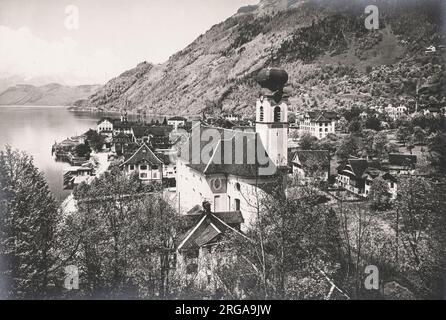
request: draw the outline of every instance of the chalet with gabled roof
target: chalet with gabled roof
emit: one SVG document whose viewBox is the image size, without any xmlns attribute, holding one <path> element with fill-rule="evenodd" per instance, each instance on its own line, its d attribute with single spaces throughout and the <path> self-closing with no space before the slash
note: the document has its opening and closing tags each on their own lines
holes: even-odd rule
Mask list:
<svg viewBox="0 0 446 320">
<path fill-rule="evenodd" d="M 362 178 L 365 180 L 364 187 L 364 193 L 362 194 L 364 197 L 368 197 L 370 193 L 371 187 L 374 179 L 380 177 L 387 182 L 388 186 L 388 191 L 392 200 L 396 199 L 397 195 L 397 184 L 398 182 L 396 177 L 388 172 L 373 168 L 368 168 L 365 172 Z"/>
<path fill-rule="evenodd" d="M 355 194 L 360 195 L 364 193 L 365 187 L 365 180 L 363 179 L 363 175 L 368 167 L 368 163 L 366 159 L 349 159 L 346 165 L 338 167 L 338 175 L 336 179 L 338 185 Z"/>
<path fill-rule="evenodd" d="M 371 187 L 374 179 L 380 177 L 388 183 L 388 190 L 392 199 L 396 199 L 397 193 L 397 187 L 398 181 L 395 175 L 387 171 L 377 168 L 375 168 L 368 163 L 366 159 L 349 159 L 347 164 L 338 168 L 338 175 L 336 178 L 337 185 L 357 195 L 364 197 L 368 197 L 370 193 Z"/>
<path fill-rule="evenodd" d="M 392 174 L 398 175 L 403 174 L 413 174 L 416 168 L 417 162 L 417 156 L 408 154 L 389 154 L 388 160 L 382 165 Z"/>
<path fill-rule="evenodd" d="M 163 162 L 144 142 L 135 153 L 126 155 L 124 163 L 120 166 L 126 173 L 131 174 L 135 173 L 138 174 L 139 179 L 145 182 L 154 181 L 162 181 L 163 177 Z"/>
<path fill-rule="evenodd" d="M 219 285 L 216 270 L 224 264 L 226 259 L 231 259 L 235 258 L 232 252 L 215 251 L 214 247 L 225 241 L 225 236 L 232 235 L 239 236 L 248 239 L 241 231 L 241 225 L 244 221 L 243 217 L 240 211 L 221 212 L 212 212 L 210 203 L 204 202 L 203 209 L 195 207 L 197 210 L 190 212 L 182 217 L 183 232 L 178 239 L 177 244 L 176 272 L 179 277 L 183 281 L 190 283 L 192 281 L 197 287 L 206 288 L 213 290 Z"/>
<path fill-rule="evenodd" d="M 330 172 L 330 154 L 328 150 L 298 150 L 293 154 L 292 162 L 293 174 L 297 177 L 299 181 L 305 182 L 309 179 L 317 179 L 321 181 L 328 181 Z"/>
</svg>

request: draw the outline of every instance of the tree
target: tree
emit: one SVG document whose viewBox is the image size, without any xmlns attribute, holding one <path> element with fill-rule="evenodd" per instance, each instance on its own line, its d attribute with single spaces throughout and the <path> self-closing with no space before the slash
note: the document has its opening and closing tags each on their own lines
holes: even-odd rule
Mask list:
<svg viewBox="0 0 446 320">
<path fill-rule="evenodd" d="M 376 131 L 370 129 L 366 129 L 362 131 L 362 148 L 369 157 L 373 157 L 375 154 L 373 146 L 374 140 L 376 135 Z"/>
<path fill-rule="evenodd" d="M 365 128 L 373 130 L 378 131 L 381 129 L 381 122 L 377 117 L 373 116 L 368 116 L 365 122 Z"/>
<path fill-rule="evenodd" d="M 167 119 L 165 116 L 164 119 L 162 123 L 163 126 L 167 126 L 168 122 L 167 123 Z"/>
<path fill-rule="evenodd" d="M 406 144 L 406 148 L 410 153 L 411 155 L 412 153 L 412 152 L 415 147 L 415 143 L 414 138 L 413 136 L 409 136 L 409 138 L 407 140 Z"/>
<path fill-rule="evenodd" d="M 334 155 L 337 149 L 338 139 L 338 137 L 337 136 L 333 134 L 330 134 L 326 136 L 326 137 L 319 141 L 318 145 L 318 149 L 321 150 L 328 150 L 330 154 L 330 158 Z"/>
<path fill-rule="evenodd" d="M 390 205 L 390 201 L 391 197 L 389 190 L 388 183 L 382 177 L 378 177 L 373 180 L 370 190 L 369 197 L 372 210 L 382 211 L 388 209 Z"/>
<path fill-rule="evenodd" d="M 405 146 L 409 136 L 410 136 L 411 133 L 409 128 L 405 126 L 402 126 L 397 129 L 396 136 L 399 142 L 403 143 L 404 147 Z"/>
<path fill-rule="evenodd" d="M 95 151 L 97 152 L 101 151 L 104 145 L 105 141 L 105 140 L 104 136 L 103 136 L 94 130 L 90 129 L 90 130 L 86 132 L 86 137 L 90 147 Z"/>
<path fill-rule="evenodd" d="M 88 144 L 84 143 L 76 146 L 75 151 L 76 155 L 79 157 L 84 157 L 88 160 L 90 156 L 91 150 Z"/>
<path fill-rule="evenodd" d="M 409 271 L 412 277 L 418 278 L 415 282 L 419 290 L 423 291 L 426 297 L 436 299 L 441 298 L 444 291 L 444 284 L 442 280 L 446 263 L 444 259 L 446 251 L 446 237 L 443 230 L 446 226 L 446 221 L 444 214 L 445 201 L 444 196 L 444 186 L 436 185 L 424 178 L 413 176 L 409 176 L 401 179 L 399 186 L 399 191 L 396 206 L 401 221 L 399 226 L 397 226 L 404 250 L 407 256 L 408 264 L 401 267 Z"/>
<path fill-rule="evenodd" d="M 349 128 L 349 132 L 352 133 L 356 133 L 360 131 L 361 129 L 361 124 L 359 120 L 354 120 L 350 122 Z"/>
<path fill-rule="evenodd" d="M 0 298 L 10 298 L 14 299 L 25 298 L 44 298 L 48 293 L 48 284 L 53 282 L 58 261 L 56 257 L 57 243 L 57 226 L 59 219 L 56 203 L 50 192 L 42 173 L 34 166 L 32 157 L 18 151 L 13 151 L 9 145 L 5 150 L 0 152 Z"/>
<path fill-rule="evenodd" d="M 311 134 L 306 133 L 301 136 L 300 145 L 301 149 L 304 150 L 313 150 L 317 149 L 317 138 L 311 135 Z"/>
<path fill-rule="evenodd" d="M 392 142 L 388 142 L 390 143 L 387 143 L 386 148 L 385 146 L 386 152 L 387 154 L 394 153 L 398 153 L 399 149 L 398 145 Z"/>
<path fill-rule="evenodd" d="M 359 148 L 355 138 L 351 135 L 348 136 L 343 138 L 336 152 L 336 155 L 340 164 L 342 164 L 346 163 L 348 159 L 352 156 L 356 156 L 358 152 Z"/>
<path fill-rule="evenodd" d="M 355 119 L 358 119 L 362 111 L 361 110 L 359 107 L 353 107 L 350 109 L 348 109 L 344 111 L 343 115 L 345 119 L 349 122 L 350 122 Z"/>
<path fill-rule="evenodd" d="M 374 152 L 379 162 L 381 162 L 386 153 L 386 147 L 389 141 L 388 142 L 387 134 L 384 132 L 378 132 L 374 138 L 373 142 L 373 146 Z"/>
<path fill-rule="evenodd" d="M 82 294 L 87 297 L 115 298 L 119 297 L 134 298 L 167 298 L 170 292 L 170 267 L 173 262 L 172 258 L 175 251 L 175 241 L 178 231 L 178 217 L 175 211 L 163 197 L 157 185 L 143 185 L 136 176 L 127 176 L 118 169 L 114 168 L 89 184 L 82 183 L 73 192 L 78 204 L 78 214 L 67 220 L 66 237 L 70 238 L 72 243 L 79 243 L 79 250 L 72 262 L 82 270 Z"/>
<path fill-rule="evenodd" d="M 337 129 L 341 131 L 342 132 L 346 132 L 348 127 L 348 121 L 343 117 L 341 117 L 338 122 L 337 125 Z"/>
<path fill-rule="evenodd" d="M 271 192 L 259 194 L 255 205 L 257 212 L 257 217 L 246 233 L 248 239 L 237 237 L 224 243 L 233 251 L 236 258 L 226 262 L 223 269 L 224 273 L 220 278 L 232 275 L 231 281 L 225 281 L 230 297 L 234 297 L 235 283 L 246 298 L 253 299 L 283 299 L 314 298 L 323 299 L 330 295 L 330 288 L 333 281 L 329 278 L 337 272 L 338 255 L 340 247 L 338 242 L 340 238 L 337 220 L 333 218 L 333 211 L 327 206 L 320 204 L 321 200 L 314 187 L 303 187 L 296 189 L 286 197 L 278 189 Z"/>
<path fill-rule="evenodd" d="M 441 172 L 446 172 L 446 134 L 437 133 L 428 138 L 428 142 L 429 156 L 429 160 L 433 166 L 436 166 Z"/>
<path fill-rule="evenodd" d="M 421 127 L 417 126 L 415 126 L 413 132 L 413 136 L 415 143 L 420 144 L 424 144 L 426 140 L 426 133 Z"/>
</svg>

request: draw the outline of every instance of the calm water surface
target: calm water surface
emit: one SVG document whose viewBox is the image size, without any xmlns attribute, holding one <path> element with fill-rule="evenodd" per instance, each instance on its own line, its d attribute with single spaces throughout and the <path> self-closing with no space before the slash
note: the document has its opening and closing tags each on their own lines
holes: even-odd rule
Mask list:
<svg viewBox="0 0 446 320">
<path fill-rule="evenodd" d="M 44 174 L 49 184 L 50 188 L 57 200 L 62 200 L 71 192 L 63 190 L 62 181 L 63 169 L 70 165 L 55 161 L 51 154 L 51 148 L 55 141 L 59 142 L 69 137 L 82 134 L 90 128 L 96 128 L 96 123 L 102 115 L 84 112 L 69 112 L 66 107 L 41 107 L 19 106 L 0 106 L 0 149 L 4 149 L 5 144 L 9 144 L 13 147 L 24 151 L 33 156 L 35 164 Z"/>
</svg>

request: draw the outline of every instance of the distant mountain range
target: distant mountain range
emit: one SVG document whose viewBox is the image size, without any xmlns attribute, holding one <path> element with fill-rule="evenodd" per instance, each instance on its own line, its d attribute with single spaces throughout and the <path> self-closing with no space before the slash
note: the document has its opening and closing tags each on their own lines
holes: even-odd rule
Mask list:
<svg viewBox="0 0 446 320">
<path fill-rule="evenodd" d="M 213 27 L 163 64 L 155 65 L 145 62 L 111 80 L 86 99 L 76 101 L 75 106 L 115 111 L 125 108 L 132 111 L 145 110 L 150 113 L 179 114 L 200 114 L 204 111 L 211 113 L 232 112 L 248 115 L 252 114 L 259 88 L 254 79 L 260 69 L 273 65 L 285 68 L 290 76 L 288 90 L 291 97 L 291 110 L 314 108 L 342 108 L 363 103 L 385 105 L 389 103 L 413 103 L 419 90 L 419 104 L 446 103 L 445 51 L 426 52 L 426 48 L 432 46 L 440 47 L 445 41 L 445 32 L 441 29 L 443 20 L 440 0 L 308 0 L 263 0 L 257 5 L 243 7 L 233 16 Z M 380 29 L 371 31 L 365 28 L 365 7 L 371 3 L 379 7 Z"/>
<path fill-rule="evenodd" d="M 101 86 L 98 85 L 64 86 L 56 83 L 46 84 L 48 85 L 38 86 L 30 85 L 26 84 L 13 86 L 0 93 L 0 105 L 13 105 L 56 106 L 72 106 L 74 102 L 80 99 L 84 99 L 92 95 Z"/>
</svg>

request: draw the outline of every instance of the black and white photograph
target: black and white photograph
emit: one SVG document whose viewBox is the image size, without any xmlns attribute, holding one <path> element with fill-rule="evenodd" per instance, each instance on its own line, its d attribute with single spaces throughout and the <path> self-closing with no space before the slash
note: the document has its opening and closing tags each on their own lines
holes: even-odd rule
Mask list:
<svg viewBox="0 0 446 320">
<path fill-rule="evenodd" d="M 446 1 L 433 0 L 0 0 L 0 300 L 31 301 L 116 300 L 156 302 L 160 313 L 170 317 L 268 318 L 280 311 L 274 301 L 297 304 L 304 301 L 349 300 L 446 300 Z"/>
</svg>

